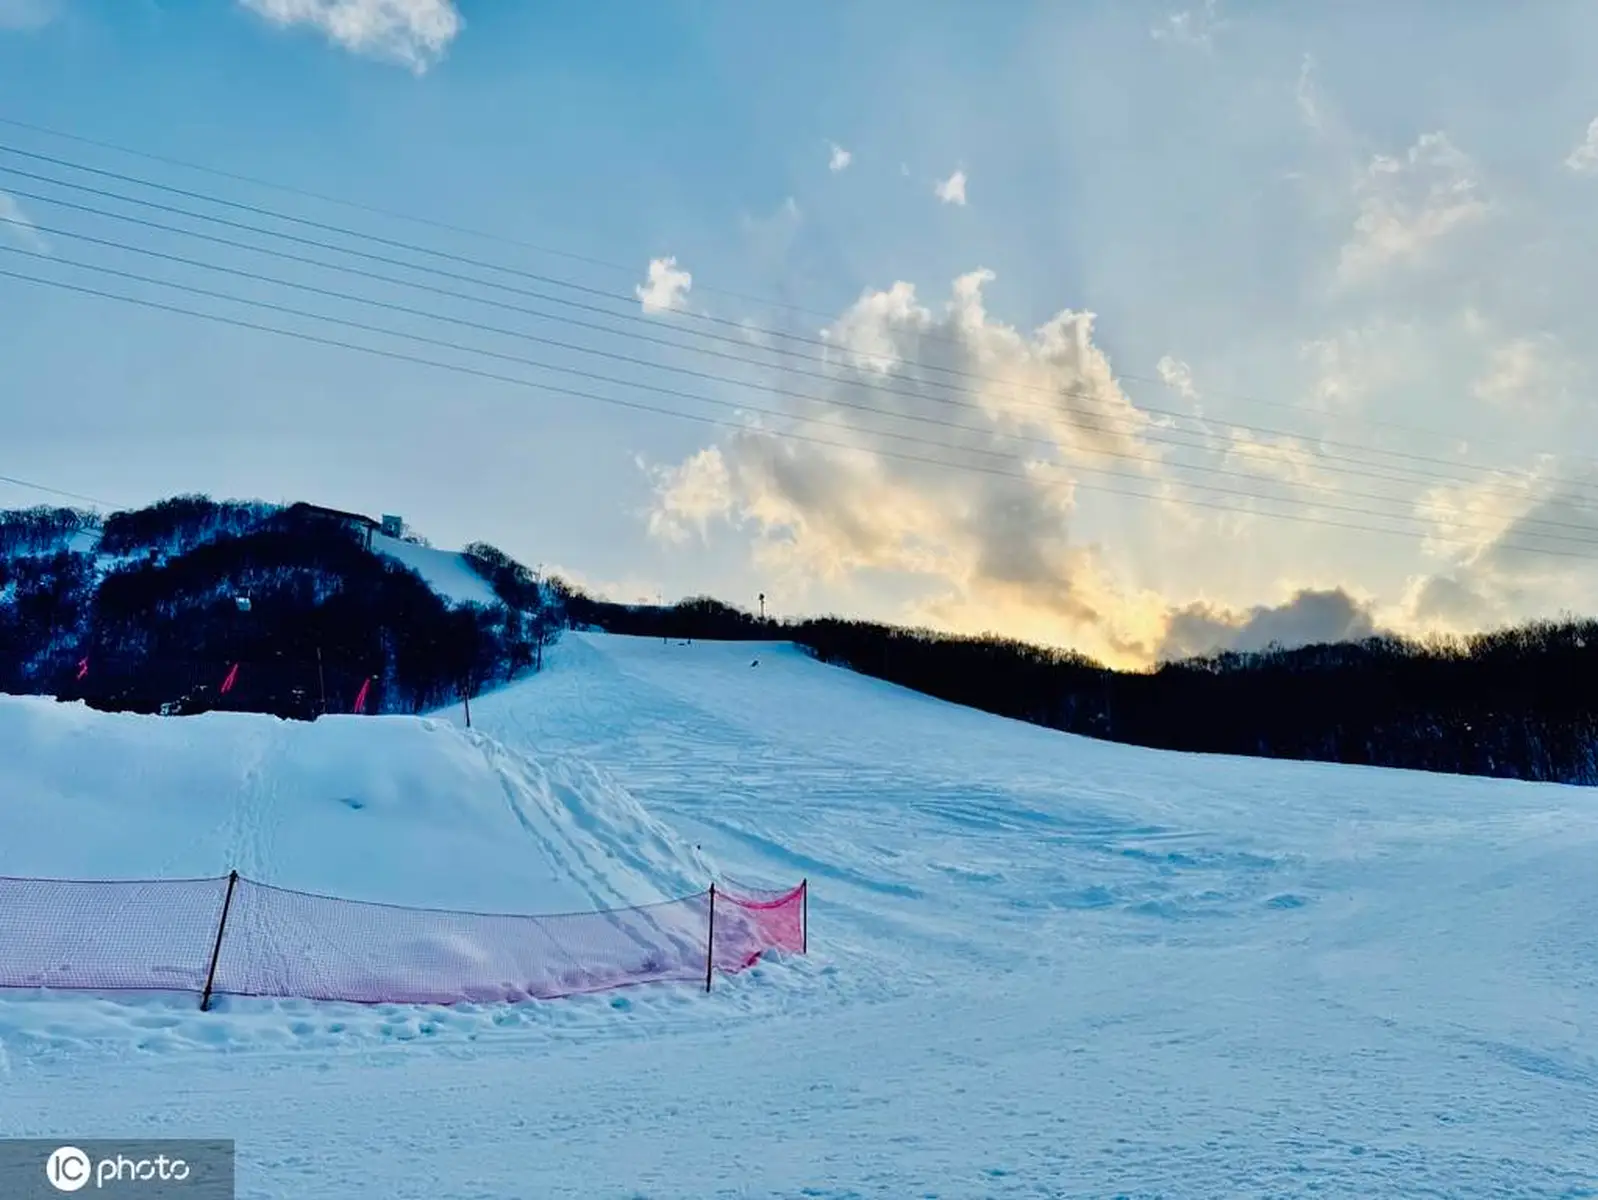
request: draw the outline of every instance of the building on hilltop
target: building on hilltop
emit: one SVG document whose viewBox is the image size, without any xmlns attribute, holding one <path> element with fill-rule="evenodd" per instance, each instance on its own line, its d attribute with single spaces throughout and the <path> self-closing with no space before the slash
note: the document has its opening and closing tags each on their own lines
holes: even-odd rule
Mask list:
<svg viewBox="0 0 1598 1200">
<path fill-rule="evenodd" d="M 372 534 L 381 528 L 378 522 L 371 517 L 356 513 L 298 501 L 286 510 L 292 515 L 324 520 L 341 525 L 361 537 L 364 547 L 370 550 Z"/>
</svg>

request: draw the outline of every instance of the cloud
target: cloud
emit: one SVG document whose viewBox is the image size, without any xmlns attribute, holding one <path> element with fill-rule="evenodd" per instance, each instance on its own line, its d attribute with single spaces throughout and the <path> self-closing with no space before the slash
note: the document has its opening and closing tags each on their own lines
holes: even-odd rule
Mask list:
<svg viewBox="0 0 1598 1200">
<path fill-rule="evenodd" d="M 1553 456 L 1543 456 L 1531 470 L 1494 472 L 1473 484 L 1435 488 L 1424 495 L 1417 510 L 1432 528 L 1424 550 L 1445 564 L 1433 573 L 1411 577 L 1400 609 L 1404 620 L 1415 630 L 1458 633 L 1591 608 L 1590 597 L 1598 578 L 1598 473 L 1557 476 Z"/>
<path fill-rule="evenodd" d="M 1028 333 L 990 316 L 982 292 L 994 276 L 979 269 L 955 280 L 947 303 L 935 311 L 905 281 L 865 294 L 823 331 L 829 376 L 817 405 L 796 405 L 782 428 L 832 445 L 779 437 L 770 425 L 752 426 L 653 474 L 656 494 L 649 526 L 664 541 L 711 536 L 718 526 L 749 539 L 751 552 L 765 575 L 842 585 L 867 577 L 915 596 L 908 614 L 954 628 L 994 628 L 1057 643 L 1078 642 L 1107 657 L 1144 659 L 1163 626 L 1163 604 L 1119 586 L 1096 548 L 1072 541 L 1077 491 L 1070 466 L 1131 452 L 1140 472 L 1157 483 L 1160 459 L 1143 435 L 1149 423 L 1123 393 L 1102 350 L 1093 342 L 1094 315 L 1066 309 Z M 954 425 L 911 424 L 918 415 Z M 937 446 L 905 441 L 904 435 L 934 440 Z"/>
<path fill-rule="evenodd" d="M 1196 400 L 1198 396 L 1190 366 L 1185 362 L 1166 355 L 1161 358 L 1156 365 L 1157 372 L 1161 380 L 1185 399 Z"/>
<path fill-rule="evenodd" d="M 702 541 L 708 536 L 708 524 L 714 519 L 728 517 L 733 504 L 731 482 L 727 464 L 719 448 L 712 446 L 701 450 L 674 467 L 653 470 L 657 502 L 648 515 L 649 529 L 653 536 L 674 544 L 686 542 L 695 532 Z"/>
<path fill-rule="evenodd" d="M 26 248 L 39 253 L 48 253 L 50 248 L 48 243 L 14 197 L 0 191 L 0 233 Z"/>
<path fill-rule="evenodd" d="M 1252 652 L 1275 645 L 1284 648 L 1359 640 L 1377 632 L 1370 606 L 1340 588 L 1320 590 L 1301 589 L 1286 602 L 1275 606 L 1256 606 L 1245 611 L 1222 609 L 1200 602 L 1172 611 L 1156 656 L 1160 661 L 1171 661 L 1222 651 Z"/>
<path fill-rule="evenodd" d="M 1212 47 L 1214 33 L 1225 24 L 1217 18 L 1217 0 L 1205 0 L 1200 8 L 1170 12 L 1162 22 L 1150 30 L 1150 36 L 1156 40 L 1191 46 L 1207 50 Z"/>
<path fill-rule="evenodd" d="M 935 184 L 934 191 L 939 200 L 946 204 L 965 206 L 967 202 L 967 175 L 963 169 L 956 169 L 947 179 Z"/>
<path fill-rule="evenodd" d="M 841 172 L 849 167 L 852 161 L 852 153 L 835 143 L 830 143 L 831 151 L 829 161 L 829 170 L 835 173 Z"/>
<path fill-rule="evenodd" d="M 1587 127 L 1584 138 L 1570 153 L 1564 161 L 1566 167 L 1573 172 L 1580 174 L 1598 174 L 1598 118 L 1594 118 Z"/>
<path fill-rule="evenodd" d="M 1336 479 L 1319 467 L 1319 456 L 1307 442 L 1297 437 L 1255 435 L 1246 430 L 1233 428 L 1229 434 L 1229 444 L 1225 452 L 1225 461 L 1243 473 L 1274 479 L 1301 487 L 1328 490 L 1336 488 Z"/>
<path fill-rule="evenodd" d="M 1463 227 L 1483 220 L 1491 209 L 1483 197 L 1473 162 L 1441 132 L 1423 134 L 1402 157 L 1374 156 L 1356 183 L 1358 211 L 1352 236 L 1343 248 L 1338 266 L 1339 281 L 1345 284 L 1365 283 L 1392 265 L 1419 263 L 1434 244 Z"/>
<path fill-rule="evenodd" d="M 404 65 L 420 75 L 437 62 L 465 25 L 453 0 L 236 0 L 239 4 L 279 27 L 308 26 L 322 33 L 331 41 L 354 53 Z"/>
<path fill-rule="evenodd" d="M 1405 380 L 1421 360 L 1420 340 L 1414 327 L 1378 319 L 1300 343 L 1299 356 L 1313 370 L 1308 386 L 1308 399 L 1315 408 L 1327 413 L 1347 413 L 1357 410 L 1366 398 Z"/>
<path fill-rule="evenodd" d="M 681 308 L 683 300 L 692 288 L 692 273 L 678 267 L 674 257 L 652 259 L 648 267 L 647 283 L 635 286 L 635 293 L 640 300 L 645 313 L 658 314 Z"/>
<path fill-rule="evenodd" d="M 14 31 L 27 32 L 43 28 L 55 20 L 60 14 L 59 0 L 0 0 L 0 31 Z"/>
<path fill-rule="evenodd" d="M 1485 370 L 1472 384 L 1472 394 L 1485 402 L 1504 409 L 1521 412 L 1546 405 L 1560 390 L 1564 371 L 1556 339 L 1545 334 L 1531 337 L 1516 337 L 1491 348 Z"/>
</svg>

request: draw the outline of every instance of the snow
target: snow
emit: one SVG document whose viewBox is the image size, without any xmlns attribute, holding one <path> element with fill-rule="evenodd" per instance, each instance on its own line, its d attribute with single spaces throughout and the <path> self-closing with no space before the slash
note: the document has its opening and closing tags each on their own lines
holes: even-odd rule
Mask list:
<svg viewBox="0 0 1598 1200">
<path fill-rule="evenodd" d="M 566 912 L 625 906 L 703 890 L 708 869 L 616 783 L 585 762 L 552 756 L 538 761 L 483 736 L 431 718 L 330 716 L 310 724 L 218 711 L 180 720 L 98 711 L 41 697 L 0 697 L 0 749 L 7 802 L 0 819 L 0 874 L 88 879 L 218 876 L 234 869 L 259 882 L 377 902 L 504 912 Z"/>
<path fill-rule="evenodd" d="M 453 603 L 494 607 L 499 603 L 489 584 L 471 567 L 463 555 L 457 552 L 438 550 L 373 532 L 371 540 L 372 550 L 411 568 L 441 597 Z"/>
<path fill-rule="evenodd" d="M 718 982 L 712 995 L 668 986 L 555 1003 L 442 1009 L 228 1001 L 201 1015 L 190 997 L 138 1000 L 30 994 L 0 1001 L 0 1129 L 22 1136 L 226 1135 L 239 1140 L 239 1196 L 545 1197 L 1598 1196 L 1598 804 L 1587 790 L 1323 765 L 1167 754 L 1074 738 L 956 708 L 824 665 L 785 645 L 678 643 L 568 634 L 542 674 L 474 702 L 470 734 L 439 718 L 331 718 L 306 727 L 225 714 L 160 722 L 22 700 L 0 702 L 0 871 L 213 872 L 234 863 L 294 887 L 421 903 L 629 895 L 722 874 L 759 883 L 811 879 L 811 953 Z M 532 834 L 509 809 L 541 812 Z"/>
</svg>

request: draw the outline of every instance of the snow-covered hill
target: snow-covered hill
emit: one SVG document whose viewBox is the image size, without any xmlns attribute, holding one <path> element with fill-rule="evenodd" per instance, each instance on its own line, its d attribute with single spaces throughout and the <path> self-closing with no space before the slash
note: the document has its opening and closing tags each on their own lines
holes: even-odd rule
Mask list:
<svg viewBox="0 0 1598 1200">
<path fill-rule="evenodd" d="M 499 602 L 490 586 L 459 552 L 436 549 L 374 533 L 370 544 L 374 551 L 398 562 L 417 573 L 436 593 L 450 603 L 495 607 Z"/>
<path fill-rule="evenodd" d="M 1598 805 L 1586 790 L 1274 761 L 1171 755 L 1070 737 L 960 709 L 811 661 L 793 648 L 568 635 L 539 676 L 474 702 L 471 736 L 444 727 L 460 718 L 342 720 L 294 730 L 257 717 L 134 722 L 20 702 L 1 705 L 0 760 L 0 867 L 9 871 L 219 869 L 240 855 L 303 886 L 426 901 L 534 886 L 539 842 L 506 816 L 506 781 L 560 779 L 540 804 L 581 849 L 587 888 L 630 895 L 704 866 L 755 882 L 811 879 L 811 954 L 720 983 L 711 995 L 668 987 L 553 1004 L 444 1010 L 231 1001 L 203 1016 L 181 1001 L 26 996 L 0 1001 L 0 1129 L 37 1136 L 214 1132 L 239 1139 L 240 1196 L 547 1197 L 1598 1196 Z"/>
</svg>

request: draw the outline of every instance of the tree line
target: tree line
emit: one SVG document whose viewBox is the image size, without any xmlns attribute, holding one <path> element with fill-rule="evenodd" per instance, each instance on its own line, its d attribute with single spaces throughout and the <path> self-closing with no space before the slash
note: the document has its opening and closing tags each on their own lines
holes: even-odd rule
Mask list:
<svg viewBox="0 0 1598 1200">
<path fill-rule="evenodd" d="M 1385 635 L 1350 643 L 1211 655 L 1136 672 L 1114 671 L 1080 654 L 993 636 L 958 636 L 839 617 L 777 621 L 701 595 L 670 606 L 622 605 L 593 597 L 557 578 L 543 578 L 492 545 L 474 543 L 463 554 L 500 600 L 497 606 L 451 606 L 410 569 L 368 549 L 360 530 L 305 509 L 186 496 L 103 518 L 66 507 L 0 512 L 0 691 L 51 694 L 114 710 L 186 712 L 226 708 L 298 717 L 350 710 L 360 695 L 368 712 L 420 712 L 542 666 L 544 651 L 567 627 L 672 639 L 791 640 L 814 657 L 942 699 L 1063 731 L 1164 749 L 1307 759 L 1585 784 L 1598 784 L 1598 707 L 1590 682 L 1598 668 L 1598 621 L 1540 622 L 1460 639 L 1421 642 Z"/>
<path fill-rule="evenodd" d="M 1461 638 L 1418 641 L 1385 634 L 1350 643 L 1211 655 L 1137 671 L 1114 671 L 1080 654 L 993 636 L 959 636 L 835 617 L 777 622 L 702 596 L 671 607 L 620 605 L 572 592 L 563 599 L 572 624 L 619 633 L 679 638 L 793 641 L 817 658 L 939 698 L 1063 731 L 1162 749 L 1313 760 L 1592 785 L 1598 781 L 1598 621 L 1545 621 Z"/>
</svg>

